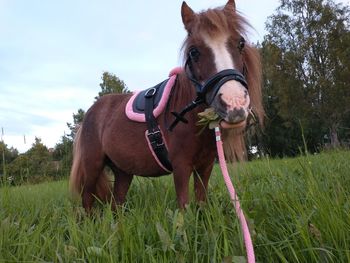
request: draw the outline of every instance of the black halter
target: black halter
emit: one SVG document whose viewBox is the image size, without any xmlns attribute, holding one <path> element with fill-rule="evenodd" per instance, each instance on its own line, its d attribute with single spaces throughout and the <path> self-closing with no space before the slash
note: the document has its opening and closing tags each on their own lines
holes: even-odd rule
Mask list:
<svg viewBox="0 0 350 263">
<path fill-rule="evenodd" d="M 169 130 L 172 131 L 176 125 L 180 122 L 188 123 L 187 119 L 183 118 L 185 114 L 195 108 L 199 105 L 204 103 L 208 105 L 212 103 L 220 88 L 227 82 L 233 80 L 240 82 L 248 90 L 248 85 L 245 77 L 246 73 L 246 66 L 243 60 L 243 74 L 237 70 L 233 69 L 226 69 L 219 72 L 214 75 L 204 82 L 202 85 L 199 80 L 194 76 L 192 68 L 192 63 L 198 59 L 199 54 L 198 50 L 194 50 L 190 48 L 187 59 L 185 65 L 185 71 L 189 79 L 193 82 L 196 89 L 197 95 L 196 99 L 184 108 L 180 113 L 172 112 L 175 117 L 175 119 L 171 125 L 170 124 Z M 244 50 L 245 40 L 242 36 L 237 47 L 239 49 L 240 53 Z M 213 91 L 209 98 L 207 98 L 208 91 Z"/>
<path fill-rule="evenodd" d="M 196 80 L 194 78 L 190 77 L 188 73 L 187 74 L 188 77 L 195 85 L 197 93 L 197 96 L 201 98 L 207 105 L 210 105 L 214 99 L 214 98 L 223 84 L 224 84 L 228 81 L 233 80 L 240 82 L 246 89 L 248 89 L 248 85 L 244 76 L 238 71 L 234 69 L 226 69 L 217 73 L 211 77 L 202 85 Z M 209 91 L 212 91 L 212 94 L 210 98 L 206 98 L 206 96 Z"/>
</svg>

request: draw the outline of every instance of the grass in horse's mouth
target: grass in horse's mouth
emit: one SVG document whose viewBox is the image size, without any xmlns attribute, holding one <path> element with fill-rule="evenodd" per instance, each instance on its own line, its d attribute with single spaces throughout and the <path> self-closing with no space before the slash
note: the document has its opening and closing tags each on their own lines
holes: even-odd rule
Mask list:
<svg viewBox="0 0 350 263">
<path fill-rule="evenodd" d="M 221 120 L 221 119 L 217 113 L 216 113 L 214 108 L 211 107 L 206 109 L 202 112 L 198 113 L 199 120 L 197 121 L 196 125 L 198 126 L 202 126 L 202 128 L 199 133 L 200 133 L 208 126 L 209 129 L 213 129 L 217 126 L 218 126 Z"/>
<path fill-rule="evenodd" d="M 203 127 L 199 133 L 200 133 L 208 126 L 209 129 L 213 129 L 217 126 L 219 126 L 223 129 L 229 129 L 238 128 L 242 127 L 246 125 L 246 120 L 244 120 L 238 123 L 230 123 L 219 117 L 219 116 L 215 111 L 215 109 L 210 107 L 206 109 L 202 112 L 198 113 L 199 121 L 197 122 L 197 126 L 203 126 Z"/>
</svg>

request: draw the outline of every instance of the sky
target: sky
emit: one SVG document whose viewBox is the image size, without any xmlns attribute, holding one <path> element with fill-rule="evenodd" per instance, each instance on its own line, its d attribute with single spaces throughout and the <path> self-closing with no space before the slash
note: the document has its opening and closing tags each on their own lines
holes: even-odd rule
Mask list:
<svg viewBox="0 0 350 263">
<path fill-rule="evenodd" d="M 163 1 L 157 0 L 136 0 L 132 1 L 118 0 L 30 0 L 0 0 L 0 126 L 3 131 L 0 138 L 9 146 L 24 152 L 31 147 L 36 137 L 41 138 L 43 143 L 49 148 L 54 147 L 65 133 L 69 133 L 66 123 L 72 121 L 72 115 L 80 108 L 87 110 L 92 104 L 100 89 L 101 77 L 104 71 L 111 72 L 124 81 L 130 90 L 144 89 L 154 85 L 165 79 L 172 68 L 181 65 L 180 49 L 186 34 L 181 19 L 180 9 L 182 0 Z M 261 41 L 265 33 L 265 24 L 267 17 L 272 15 L 279 4 L 279 0 L 236 0 L 237 9 L 244 14 L 255 30 L 250 30 L 248 35 L 251 42 Z M 188 5 L 195 11 L 225 5 L 225 0 L 187 0 Z M 350 0 L 342 0 L 348 4 Z"/>
</svg>

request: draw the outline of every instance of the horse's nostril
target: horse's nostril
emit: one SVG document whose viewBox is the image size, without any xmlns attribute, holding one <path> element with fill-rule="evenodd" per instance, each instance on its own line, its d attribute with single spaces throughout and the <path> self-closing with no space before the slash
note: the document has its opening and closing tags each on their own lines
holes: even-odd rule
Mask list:
<svg viewBox="0 0 350 263">
<path fill-rule="evenodd" d="M 242 108 L 238 109 L 239 110 L 235 109 L 237 116 L 242 117 L 246 116 L 245 115 L 245 110 Z"/>
<path fill-rule="evenodd" d="M 235 108 L 235 109 L 228 112 L 227 117 L 229 122 L 233 123 L 237 123 L 242 121 L 245 120 L 246 116 L 245 110 L 242 108 L 238 108 L 240 109 Z"/>
</svg>

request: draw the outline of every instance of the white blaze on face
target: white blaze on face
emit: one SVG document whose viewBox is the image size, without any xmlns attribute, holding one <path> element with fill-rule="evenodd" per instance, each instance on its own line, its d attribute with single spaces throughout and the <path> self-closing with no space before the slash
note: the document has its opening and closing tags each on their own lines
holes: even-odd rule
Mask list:
<svg viewBox="0 0 350 263">
<path fill-rule="evenodd" d="M 225 83 L 219 90 L 218 94 L 222 94 L 221 98 L 227 105 L 227 111 L 243 108 L 247 113 L 250 102 L 249 96 L 245 88 L 242 84 L 237 81 L 232 80 Z M 235 64 L 226 44 L 228 39 L 228 35 L 223 35 L 214 39 L 207 34 L 203 34 L 203 39 L 206 45 L 210 47 L 214 55 L 214 59 L 216 67 L 217 72 L 227 69 L 237 69 Z"/>
<path fill-rule="evenodd" d="M 215 63 L 217 71 L 217 72 L 221 71 L 225 69 L 234 69 L 235 67 L 232 57 L 227 48 L 226 43 L 228 38 L 229 37 L 224 35 L 220 36 L 215 39 L 210 38 L 206 33 L 203 38 L 206 45 L 211 48 L 212 51 L 214 55 Z"/>
</svg>

